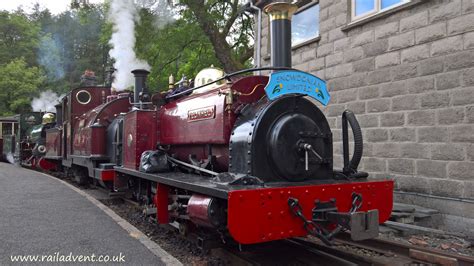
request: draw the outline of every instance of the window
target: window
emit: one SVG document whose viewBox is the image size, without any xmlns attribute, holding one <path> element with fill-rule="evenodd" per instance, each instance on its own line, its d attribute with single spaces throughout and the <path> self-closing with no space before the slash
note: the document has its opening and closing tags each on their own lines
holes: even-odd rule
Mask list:
<svg viewBox="0 0 474 266">
<path fill-rule="evenodd" d="M 310 3 L 300 8 L 294 15 L 292 19 L 292 47 L 297 45 L 316 38 L 319 36 L 319 4 L 316 2 L 310 2 Z"/>
<path fill-rule="evenodd" d="M 352 0 L 352 21 L 357 20 L 376 14 L 401 5 L 405 3 L 412 1 L 410 0 Z"/>
<path fill-rule="evenodd" d="M 91 99 L 91 95 L 88 91 L 84 90 L 80 90 L 76 95 L 76 98 L 79 103 L 84 105 L 89 103 Z"/>
</svg>

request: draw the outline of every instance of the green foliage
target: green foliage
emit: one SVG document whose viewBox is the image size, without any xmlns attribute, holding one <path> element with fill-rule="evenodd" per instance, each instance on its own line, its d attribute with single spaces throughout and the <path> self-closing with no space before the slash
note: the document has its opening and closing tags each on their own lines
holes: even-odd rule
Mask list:
<svg viewBox="0 0 474 266">
<path fill-rule="evenodd" d="M 250 59 L 253 55 L 253 46 L 251 45 L 253 38 L 253 20 L 246 12 L 240 12 L 243 6 L 248 1 L 238 0 L 173 0 L 174 4 L 178 7 L 181 7 L 181 12 L 182 16 L 186 21 L 195 23 L 200 26 L 202 32 L 206 35 L 213 47 L 215 55 L 223 67 L 226 72 L 232 72 L 250 66 Z"/>
<path fill-rule="evenodd" d="M 140 22 L 136 28 L 137 43 L 136 44 L 137 55 L 141 58 L 147 60 L 151 67 L 151 73 L 149 77 L 149 85 L 154 90 L 167 90 L 168 84 L 168 77 L 172 74 L 177 82 L 184 75 L 188 78 L 194 77 L 198 71 L 206 67 L 213 65 L 221 68 L 221 65 L 215 56 L 211 44 L 197 23 L 190 23 L 183 19 L 179 19 L 162 27 L 157 27 L 155 17 L 147 8 L 140 11 Z"/>
<path fill-rule="evenodd" d="M 0 11 L 0 65 L 4 63 L 9 62 L 15 58 L 24 57 L 30 66 L 35 64 L 35 50 L 38 45 L 38 40 L 40 28 L 35 22 L 30 20 L 25 14 L 17 12 L 15 13 L 11 13 L 4 11 Z"/>
<path fill-rule="evenodd" d="M 105 76 L 105 70 L 112 64 L 108 54 L 110 47 L 109 43 L 112 33 L 112 26 L 107 20 L 109 0 L 101 5 L 86 4 L 82 1 L 73 0 L 72 9 L 56 15 L 36 4 L 30 14 L 20 10 L 13 12 L 0 11 L 0 115 L 29 111 L 32 97 L 37 96 L 42 91 L 50 90 L 62 94 L 79 85 L 80 77 L 86 69 L 93 70 L 101 83 Z M 174 75 L 176 82 L 184 75 L 188 78 L 192 78 L 202 69 L 213 65 L 229 72 L 249 66 L 253 52 L 252 41 L 252 20 L 247 16 L 237 15 L 243 0 L 149 0 L 143 1 L 139 14 L 140 18 L 135 30 L 136 44 L 135 49 L 138 57 L 147 61 L 151 67 L 149 85 L 152 91 L 167 90 L 169 74 Z M 169 2 L 174 2 L 170 9 Z"/>
<path fill-rule="evenodd" d="M 0 114 L 5 115 L 24 112 L 31 111 L 30 105 L 32 98 L 38 94 L 38 89 L 45 79 L 45 78 L 41 70 L 37 67 L 29 67 L 24 59 L 20 58 L 21 59 L 16 59 L 7 64 L 0 67 L 0 92 Z"/>
</svg>

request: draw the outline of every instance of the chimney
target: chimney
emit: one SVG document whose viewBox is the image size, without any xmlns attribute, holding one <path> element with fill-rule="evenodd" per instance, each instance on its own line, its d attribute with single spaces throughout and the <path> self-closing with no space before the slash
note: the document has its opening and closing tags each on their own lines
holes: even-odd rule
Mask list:
<svg viewBox="0 0 474 266">
<path fill-rule="evenodd" d="M 274 67 L 292 67 L 291 58 L 291 21 L 292 15 L 297 11 L 297 6 L 291 3 L 291 1 L 277 0 L 265 6 L 264 10 L 270 18 L 271 46 L 271 65 Z"/>
<path fill-rule="evenodd" d="M 114 80 L 114 73 L 116 70 L 115 68 L 111 66 L 105 71 L 106 75 L 105 80 L 105 86 L 110 87 L 111 87 Z"/>
<path fill-rule="evenodd" d="M 137 69 L 132 71 L 133 75 L 134 73 L 135 80 L 134 101 L 134 103 L 139 103 L 141 100 L 141 96 L 143 96 L 146 98 L 145 96 L 149 94 L 148 90 L 146 87 L 146 81 L 147 77 L 150 72 L 146 70 L 142 69 Z"/>
<path fill-rule="evenodd" d="M 81 75 L 80 82 L 81 86 L 88 87 L 92 87 L 97 86 L 97 79 L 94 71 L 90 70 L 87 69 L 82 76 Z"/>
</svg>

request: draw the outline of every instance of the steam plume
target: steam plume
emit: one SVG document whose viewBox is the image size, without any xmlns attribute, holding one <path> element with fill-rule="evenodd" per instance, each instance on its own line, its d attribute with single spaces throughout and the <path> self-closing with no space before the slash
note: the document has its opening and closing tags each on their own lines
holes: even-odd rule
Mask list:
<svg viewBox="0 0 474 266">
<path fill-rule="evenodd" d="M 55 81 L 61 79 L 65 76 L 65 73 L 61 63 L 60 48 L 61 46 L 58 39 L 54 39 L 49 35 L 47 35 L 43 37 L 42 36 L 38 51 L 38 60 L 39 64 L 45 67 L 48 79 Z"/>
<path fill-rule="evenodd" d="M 6 159 L 7 161 L 12 164 L 15 164 L 14 158 L 12 153 L 10 151 L 8 154 L 7 152 Z"/>
<path fill-rule="evenodd" d="M 33 111 L 40 111 L 55 112 L 55 105 L 58 104 L 62 96 L 59 96 L 55 93 L 49 90 L 48 91 L 42 92 L 41 93 L 39 98 L 34 98 L 31 104 Z"/>
<path fill-rule="evenodd" d="M 135 41 L 135 23 L 138 18 L 137 10 L 134 4 L 133 0 L 112 0 L 109 16 L 109 20 L 113 23 L 113 33 L 110 41 L 109 42 L 113 47 L 108 54 L 115 59 L 114 66 L 116 70 L 114 83 L 111 85 L 118 90 L 123 90 L 132 85 L 134 81 L 131 72 L 134 69 L 140 68 L 150 70 L 149 66 L 145 61 L 137 59 L 134 51 Z"/>
</svg>

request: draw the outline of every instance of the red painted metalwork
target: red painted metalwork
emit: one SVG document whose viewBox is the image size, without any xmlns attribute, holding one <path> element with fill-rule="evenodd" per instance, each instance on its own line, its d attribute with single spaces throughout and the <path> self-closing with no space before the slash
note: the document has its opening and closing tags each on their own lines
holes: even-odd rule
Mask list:
<svg viewBox="0 0 474 266">
<path fill-rule="evenodd" d="M 119 113 L 127 112 L 129 110 L 130 106 L 128 98 L 119 98 L 117 99 L 98 106 L 82 115 L 74 121 L 74 126 L 73 130 L 74 134 L 73 143 L 73 150 L 72 154 L 85 156 L 94 155 L 96 156 L 105 155 L 106 151 L 106 129 L 107 127 Z"/>
<path fill-rule="evenodd" d="M 228 198 L 228 229 L 233 238 L 238 242 L 244 244 L 251 244 L 307 235 L 301 220 L 292 214 L 288 206 L 288 198 L 292 197 L 298 199 L 303 210 L 303 214 L 309 219 L 312 215 L 315 200 L 328 201 L 332 198 L 336 199 L 336 204 L 339 211 L 346 212 L 351 208 L 351 192 L 361 193 L 363 198 L 363 204 L 360 210 L 365 211 L 373 209 L 379 209 L 379 223 L 386 221 L 389 217 L 392 209 L 393 199 L 393 181 L 389 180 L 375 181 L 345 184 L 331 184 L 278 188 L 266 188 L 251 190 L 239 190 L 230 192 Z"/>
<path fill-rule="evenodd" d="M 157 112 L 150 110 L 135 110 L 125 115 L 124 120 L 123 143 L 123 164 L 125 168 L 138 169 L 141 155 L 145 150 L 153 150 L 156 148 L 157 140 Z"/>
<path fill-rule="evenodd" d="M 232 89 L 239 93 L 236 98 L 236 104 L 256 102 L 265 95 L 264 89 L 269 80 L 268 76 L 251 76 L 242 78 L 237 81 L 232 85 Z"/>
<path fill-rule="evenodd" d="M 191 221 L 196 224 L 202 226 L 209 227 L 213 227 L 212 223 L 209 219 L 209 207 L 213 198 L 206 196 L 197 194 L 193 194 L 189 200 L 187 204 L 187 212 Z"/>
<path fill-rule="evenodd" d="M 101 180 L 105 182 L 106 181 L 114 181 L 115 177 L 115 171 L 113 170 L 101 170 L 100 172 L 100 176 Z"/>
<path fill-rule="evenodd" d="M 40 158 L 36 161 L 35 162 L 35 167 L 39 167 L 41 169 L 47 171 L 55 171 L 57 168 L 57 164 L 54 162 L 48 160 L 44 158 Z"/>
<path fill-rule="evenodd" d="M 46 158 L 51 157 L 60 157 L 61 155 L 61 146 L 62 142 L 61 140 L 62 130 L 58 128 L 51 128 L 53 129 L 48 129 L 46 132 L 46 142 L 45 146 L 47 151 L 45 155 Z"/>
<path fill-rule="evenodd" d="M 165 185 L 157 183 L 157 186 L 156 193 L 154 201 L 155 205 L 157 208 L 157 222 L 160 224 L 165 224 L 169 223 L 168 201 L 169 189 L 169 187 Z"/>
<path fill-rule="evenodd" d="M 61 147 L 63 151 L 62 154 L 65 158 L 71 154 L 75 154 L 73 147 L 74 137 L 76 134 L 75 130 L 80 128 L 78 123 L 86 123 L 81 121 L 84 119 L 84 115 L 95 108 L 106 103 L 107 96 L 111 95 L 111 91 L 110 87 L 101 87 L 97 86 L 95 87 L 81 87 L 73 89 L 62 101 L 63 109 L 63 127 L 65 138 L 64 143 Z M 90 101 L 84 104 L 80 103 L 77 99 L 77 94 L 82 91 L 87 91 L 90 95 Z M 80 150 L 78 154 L 82 154 Z M 88 115 L 91 119 L 92 116 Z M 79 118 L 83 117 L 83 119 Z"/>
<path fill-rule="evenodd" d="M 219 88 L 205 93 L 185 97 L 169 103 L 163 106 L 160 110 L 160 121 L 161 125 L 160 138 L 160 143 L 165 145 L 200 144 L 228 144 L 230 133 L 235 120 L 235 114 L 226 111 L 226 95 L 218 93 Z M 213 118 L 203 119 L 199 120 L 189 119 L 189 114 L 196 111 L 211 108 L 215 109 Z"/>
</svg>

